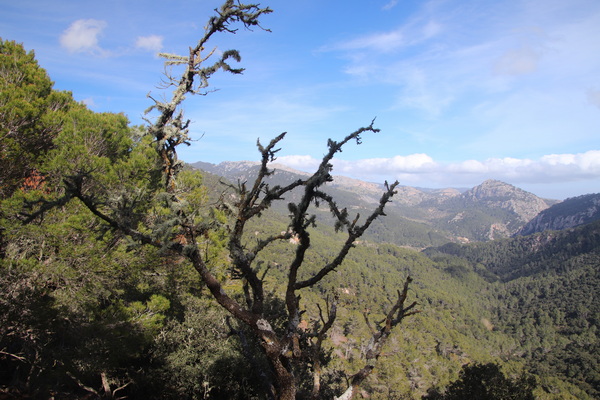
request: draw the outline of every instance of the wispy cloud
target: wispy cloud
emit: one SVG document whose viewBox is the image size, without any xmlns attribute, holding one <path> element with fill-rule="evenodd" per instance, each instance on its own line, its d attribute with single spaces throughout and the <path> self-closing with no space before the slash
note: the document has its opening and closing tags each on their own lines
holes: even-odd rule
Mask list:
<svg viewBox="0 0 600 400">
<path fill-rule="evenodd" d="M 537 68 L 541 55 L 529 46 L 524 46 L 520 48 L 508 50 L 496 61 L 494 68 L 494 72 L 501 75 L 520 75 L 534 72 Z"/>
<path fill-rule="evenodd" d="M 449 87 L 439 80 L 439 76 L 433 76 L 430 72 L 425 69 L 414 67 L 401 67 L 403 77 L 399 77 L 399 82 L 403 82 L 403 89 L 398 94 L 395 108 L 412 108 L 425 113 L 428 117 L 436 117 L 440 115 L 446 107 L 452 103 L 454 95 L 451 91 L 444 90 Z"/>
<path fill-rule="evenodd" d="M 344 41 L 339 42 L 332 45 L 323 47 L 321 51 L 362 51 L 366 54 L 371 53 L 389 53 L 408 46 L 413 46 L 435 37 L 443 31 L 443 26 L 434 19 L 423 20 L 421 19 L 416 19 L 404 25 L 402 25 L 395 29 L 383 32 L 377 32 L 363 35 Z M 363 60 L 364 57 L 354 55 L 351 59 L 356 59 Z"/>
<path fill-rule="evenodd" d="M 599 108 L 600 108 L 600 90 L 596 90 L 590 89 L 587 93 L 587 98 L 589 102 Z"/>
<path fill-rule="evenodd" d="M 600 42 L 588 39 L 600 33 L 600 8 L 579 0 L 579 11 L 563 2 L 552 2 L 541 8 L 528 1 L 490 3 L 491 10 L 476 6 L 470 2 L 429 2 L 393 29 L 383 32 L 370 32 L 328 48 L 348 61 L 341 68 L 349 79 L 392 94 L 387 110 L 402 116 L 403 120 L 419 119 L 410 129 L 427 133 L 452 146 L 459 144 L 457 151 L 469 152 L 465 158 L 472 158 L 475 153 L 485 156 L 509 156 L 538 155 L 573 145 L 580 150 L 595 144 L 589 137 L 597 131 L 600 91 L 597 87 L 597 71 L 599 67 Z"/>
<path fill-rule="evenodd" d="M 164 37 L 157 35 L 151 35 L 147 36 L 138 36 L 135 43 L 135 47 L 142 50 L 154 52 L 159 52 L 163 47 L 163 43 Z"/>
<path fill-rule="evenodd" d="M 401 29 L 392 31 L 377 33 L 366 35 L 344 42 L 339 43 L 335 45 L 335 48 L 339 50 L 367 50 L 381 52 L 388 52 L 396 49 L 406 44 L 405 37 Z"/>
<path fill-rule="evenodd" d="M 385 4 L 382 8 L 384 10 L 389 10 L 393 8 L 398 4 L 398 0 L 391 0 Z"/>
<path fill-rule="evenodd" d="M 107 24 L 105 21 L 92 19 L 81 19 L 72 23 L 63 33 L 60 37 L 60 44 L 71 53 L 77 53 L 84 52 L 104 56 L 108 53 L 98 45 L 98 39 L 104 29 L 106 28 Z"/>
</svg>

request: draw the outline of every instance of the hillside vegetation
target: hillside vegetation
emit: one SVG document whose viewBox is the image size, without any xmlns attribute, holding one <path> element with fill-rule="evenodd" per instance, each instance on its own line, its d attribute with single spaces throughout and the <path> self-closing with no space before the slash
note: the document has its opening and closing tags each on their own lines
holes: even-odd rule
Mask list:
<svg viewBox="0 0 600 400">
<path fill-rule="evenodd" d="M 0 40 L 0 69 L 23 72 L 21 81 L 1 81 L 1 92 L 13 109 L 23 102 L 31 106 L 24 124 L 12 113 L 0 113 L 2 136 L 8 138 L 0 149 L 3 163 L 21 159 L 0 172 L 0 389 L 6 398 L 261 399 L 272 393 L 260 372 L 270 369 L 260 340 L 214 300 L 211 288 L 186 255 L 173 250 L 190 245 L 188 237 L 174 230 L 182 214 L 199 226 L 208 227 L 195 240 L 208 269 L 224 292 L 241 305 L 248 301 L 247 279 L 233 266 L 226 245 L 232 234 L 232 217 L 226 210 L 239 199 L 235 191 L 238 175 L 224 185 L 214 176 L 186 167 L 177 172 L 177 181 L 166 181 L 157 165 L 162 165 L 152 137 L 140 134 L 141 128 L 131 126 L 123 114 L 95 113 L 73 100 L 70 93 L 54 91 L 49 76 L 18 43 Z M 482 190 L 507 186 L 488 181 L 480 189 L 448 195 L 436 207 L 436 218 L 411 216 L 400 196 L 391 212 L 355 243 L 344 262 L 316 284 L 300 290 L 296 301 L 304 306 L 297 325 L 312 342 L 311 330 L 324 324 L 332 304 L 337 303 L 337 318 L 326 335 L 319 357 L 322 399 L 341 394 L 364 363 L 374 328 L 386 315 L 409 276 L 413 278 L 408 294 L 420 313 L 408 317 L 393 331 L 356 398 L 387 399 L 422 399 L 449 392 L 464 371 L 504 374 L 503 384 L 535 382 L 533 393 L 537 399 L 592 399 L 600 397 L 600 375 L 598 339 L 599 310 L 600 222 L 568 230 L 471 244 L 445 243 L 458 237 L 489 238 L 489 226 L 500 220 L 509 235 L 543 204 L 525 195 L 519 208 L 498 194 L 482 194 Z M 283 239 L 262 250 L 254 262 L 264 285 L 264 318 L 276 334 L 285 334 L 288 324 L 284 297 L 290 262 L 297 255 L 298 238 L 288 233 L 296 192 L 276 202 L 249 223 L 242 239 L 247 249 L 265 235 L 282 232 Z M 312 241 L 298 279 L 305 279 L 329 264 L 344 241 L 322 206 L 308 208 L 316 223 L 305 225 Z M 358 197 L 345 187 L 324 185 L 353 218 L 356 212 L 374 208 L 367 188 Z M 309 398 L 317 362 L 294 368 L 299 398 Z M 453 220 L 469 221 L 464 225 L 440 228 Z M 281 182 L 294 181 L 293 175 L 280 174 Z M 46 136 L 43 145 L 37 146 L 41 129 Z M 148 238 L 165 246 L 143 245 Z M 161 191 L 172 182 L 171 196 Z M 107 195 L 96 198 L 88 196 L 99 191 Z M 123 226 L 140 233 L 134 237 Z M 106 221 L 127 221 L 117 226 Z M 479 370 L 476 365 L 493 365 Z"/>
<path fill-rule="evenodd" d="M 473 270 L 487 280 L 497 282 L 493 311 L 495 315 L 496 327 L 518 341 L 518 346 L 513 350 L 528 361 L 533 371 L 558 376 L 577 385 L 595 398 L 600 395 L 600 374 L 598 336 L 598 326 L 600 322 L 600 306 L 596 298 L 600 292 L 600 223 L 596 222 L 577 228 L 558 232 L 549 231 L 529 236 L 464 246 L 452 244 L 425 250 L 429 257 L 438 262 L 445 260 L 463 263 L 458 267 L 451 267 L 451 271 Z"/>
<path fill-rule="evenodd" d="M 520 235 L 527 235 L 548 230 L 561 230 L 587 224 L 600 219 L 600 194 L 589 194 L 567 199 L 539 213 L 516 233 Z"/>
</svg>

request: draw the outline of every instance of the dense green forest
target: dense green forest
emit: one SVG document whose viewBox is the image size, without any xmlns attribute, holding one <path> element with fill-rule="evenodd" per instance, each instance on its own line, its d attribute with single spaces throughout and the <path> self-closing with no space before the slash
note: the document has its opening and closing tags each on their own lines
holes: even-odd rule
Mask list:
<svg viewBox="0 0 600 400">
<path fill-rule="evenodd" d="M 533 371 L 560 377 L 575 384 L 589 393 L 595 398 L 600 395 L 600 366 L 598 362 L 598 325 L 600 321 L 600 306 L 596 298 L 600 292 L 600 222 L 595 222 L 578 228 L 561 231 L 549 231 L 529 236 L 465 246 L 450 244 L 424 251 L 434 260 L 447 262 L 452 273 L 474 271 L 487 280 L 498 284 L 495 290 L 496 304 L 492 307 L 496 320 L 500 322 L 496 327 L 517 340 L 517 347 L 511 350 L 528 359 Z"/>
<path fill-rule="evenodd" d="M 290 329 L 290 305 L 301 305 L 290 350 L 279 357 L 289 358 L 298 398 L 314 398 L 315 377 L 320 377 L 320 399 L 342 395 L 366 366 L 372 366 L 353 398 L 396 399 L 464 399 L 464 393 L 485 393 L 482 398 L 592 399 L 600 397 L 600 367 L 598 363 L 600 228 L 599 222 L 571 230 L 469 245 L 447 244 L 420 252 L 398 246 L 386 232 L 384 215 L 372 227 L 380 241 L 367 234 L 350 242 L 349 251 L 339 266 L 334 263 L 356 223 L 323 194 L 320 209 L 313 202 L 293 235 L 290 218 L 303 202 L 273 201 L 284 206 L 266 207 L 248 219 L 239 248 L 258 248 L 250 273 L 236 263 L 236 216 L 229 212 L 248 193 L 236 183 L 226 184 L 180 164 L 170 151 L 186 139 L 180 130 L 160 140 L 151 127 L 132 126 L 123 114 L 94 113 L 66 92 L 55 91 L 49 76 L 20 44 L 0 38 L 0 156 L 3 168 L 0 172 L 0 392 L 6 398 L 260 399 L 273 397 L 272 379 L 263 375 L 275 367 L 264 342 L 286 336 Z M 303 283 L 318 275 L 325 265 L 335 265 L 324 277 L 289 298 L 289 276 L 305 236 L 311 238 L 296 279 Z M 224 305 L 228 300 L 257 310 L 274 335 L 261 337 Z M 399 320 L 374 360 L 368 357 L 395 304 L 400 304 Z M 333 209 L 340 226 L 319 223 L 321 213 Z M 252 24 L 245 10 L 235 7 L 237 22 Z M 441 237 L 427 238 L 415 238 L 417 244 L 440 245 Z M 277 187 L 261 187 L 257 198 L 268 198 Z M 417 302 L 413 308 L 400 302 L 404 286 L 407 303 Z M 186 124 L 174 117 L 170 127 L 181 128 Z M 231 70 L 225 58 L 218 60 L 219 68 Z M 204 270 L 193 262 L 199 253 Z M 215 287 L 229 296 L 219 300 Z M 307 349 L 298 356 L 294 345 Z M 270 234 L 282 239 L 267 243 Z M 169 104 L 156 105 L 163 112 Z"/>
</svg>

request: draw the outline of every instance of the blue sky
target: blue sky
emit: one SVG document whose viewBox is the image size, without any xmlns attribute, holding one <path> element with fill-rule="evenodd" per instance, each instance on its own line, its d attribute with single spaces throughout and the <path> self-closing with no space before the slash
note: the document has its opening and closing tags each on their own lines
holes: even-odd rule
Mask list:
<svg viewBox="0 0 600 400">
<path fill-rule="evenodd" d="M 237 76 L 219 75 L 211 82 L 216 92 L 187 100 L 186 116 L 192 120 L 193 145 L 180 151 L 180 157 L 187 162 L 257 160 L 256 138 L 265 143 L 283 131 L 287 132 L 278 161 L 298 169 L 311 170 L 326 150 L 327 138 L 338 139 L 375 119 L 381 133 L 365 135 L 362 145 L 349 144 L 336 160 L 334 173 L 376 182 L 399 180 L 404 185 L 427 187 L 471 187 L 491 178 L 503 180 L 541 196 L 560 199 L 600 191 L 600 2 L 596 0 L 446 0 L 422 1 L 392 0 L 273 0 L 260 2 L 275 11 L 263 18 L 263 26 L 272 32 L 239 30 L 237 34 L 217 36 L 213 44 L 221 50 L 240 49 L 245 74 Z M 59 1 L 24 0 L 14 1 L 0 0 L 0 38 L 22 42 L 28 50 L 33 49 L 41 66 L 47 70 L 57 89 L 70 91 L 94 111 L 125 112 L 133 123 L 141 124 L 143 111 L 152 103 L 145 95 L 164 96 L 159 87 L 163 66 L 157 52 L 184 54 L 202 36 L 203 26 L 220 1 L 63 0 Z"/>
</svg>

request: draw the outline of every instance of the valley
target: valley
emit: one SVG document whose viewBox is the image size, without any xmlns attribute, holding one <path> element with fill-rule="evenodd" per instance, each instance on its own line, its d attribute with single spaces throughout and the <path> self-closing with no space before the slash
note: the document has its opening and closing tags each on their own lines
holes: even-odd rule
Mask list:
<svg viewBox="0 0 600 400">
<path fill-rule="evenodd" d="M 344 273 L 333 276 L 325 286 L 344 288 L 344 300 L 349 308 L 340 324 L 353 326 L 348 335 L 338 332 L 338 351 L 354 342 L 356 347 L 366 332 L 355 319 L 357 302 L 379 308 L 391 295 L 390 290 L 400 284 L 397 275 L 411 274 L 417 285 L 414 289 L 423 313 L 406 324 L 382 366 L 382 373 L 394 382 L 401 382 L 406 371 L 409 385 L 394 389 L 404 393 L 426 389 L 433 382 L 442 382 L 438 373 L 455 374 L 464 362 L 498 361 L 510 371 L 527 370 L 537 376 L 539 386 L 536 393 L 539 399 L 592 399 L 600 395 L 597 334 L 600 314 L 597 298 L 600 288 L 600 216 L 596 205 L 600 195 L 589 195 L 560 202 L 541 199 L 511 185 L 491 180 L 471 189 L 426 190 L 401 186 L 383 218 L 376 223 L 344 264 Z M 335 176 L 333 181 L 326 190 L 353 213 L 359 213 L 376 203 L 383 186 Z M 256 165 L 252 163 L 227 163 L 227 168 L 202 164 L 193 165 L 232 182 L 252 181 Z M 332 237 L 330 220 L 324 217 L 318 219 L 322 225 L 312 234 L 318 237 L 315 253 L 325 255 Z M 280 170 L 275 166 L 272 185 L 303 178 L 304 174 L 284 167 Z M 550 223 L 555 228 L 526 235 L 524 229 L 539 219 L 549 221 L 554 214 L 559 220 Z M 286 206 L 273 206 L 271 219 L 285 221 Z M 316 208 L 312 211 L 318 216 L 323 212 Z M 358 348 L 351 348 L 345 358 Z"/>
</svg>

